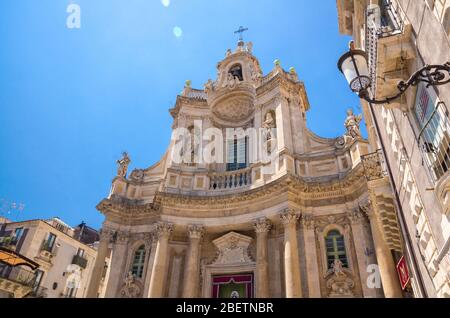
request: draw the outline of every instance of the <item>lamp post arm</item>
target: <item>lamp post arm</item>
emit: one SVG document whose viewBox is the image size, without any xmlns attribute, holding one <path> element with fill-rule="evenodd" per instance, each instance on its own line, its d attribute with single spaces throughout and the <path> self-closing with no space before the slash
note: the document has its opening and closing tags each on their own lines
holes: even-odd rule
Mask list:
<svg viewBox="0 0 450 318">
<path fill-rule="evenodd" d="M 371 98 L 368 90 L 362 90 L 358 96 L 363 99 L 370 103 L 375 104 L 388 104 L 403 95 L 406 90 L 411 86 L 417 86 L 421 82 L 427 83 L 427 88 L 431 86 L 438 86 L 450 83 L 450 62 L 445 63 L 447 64 L 441 65 L 427 65 L 422 68 L 414 73 L 406 82 L 402 81 L 398 83 L 397 88 L 399 92 L 396 95 L 379 100 L 373 99 Z"/>
</svg>

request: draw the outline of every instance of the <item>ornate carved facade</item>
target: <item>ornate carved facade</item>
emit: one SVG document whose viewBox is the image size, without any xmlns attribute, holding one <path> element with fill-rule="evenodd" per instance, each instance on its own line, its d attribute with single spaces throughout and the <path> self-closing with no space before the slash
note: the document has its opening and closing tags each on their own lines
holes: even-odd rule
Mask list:
<svg viewBox="0 0 450 318">
<path fill-rule="evenodd" d="M 109 196 L 98 204 L 98 208 L 105 216 L 101 248 L 113 250 L 106 297 L 383 297 L 382 287 L 368 287 L 368 266 L 377 264 L 376 258 L 381 253 L 390 254 L 387 236 L 380 235 L 374 245 L 372 234 L 374 229 L 383 234 L 385 230 L 371 220 L 360 206 L 371 206 L 368 183 L 361 156 L 370 153 L 369 143 L 359 135 L 359 119 L 345 122 L 349 133 L 334 139 L 319 138 L 306 127 L 306 114 L 310 107 L 305 88 L 292 67 L 287 73 L 277 60 L 273 70 L 264 76 L 258 61 L 252 52 L 252 45 L 240 41 L 235 51 L 228 50 L 225 58 L 217 65 L 217 79 L 207 81 L 203 90 L 193 89 L 189 80 L 170 113 L 174 119 L 174 136 L 181 131 L 194 133 L 192 137 L 173 138 L 168 150 L 161 161 L 147 169 L 136 169 L 127 177 L 128 160 L 119 162 L 119 175 L 114 179 Z M 251 151 L 251 142 L 240 142 L 251 136 L 238 137 L 232 141 L 219 137 L 230 128 L 254 129 L 262 134 L 258 139 L 271 160 L 265 160 L 260 151 Z M 212 139 L 223 144 L 225 151 L 207 151 Z M 242 162 L 226 160 L 232 152 L 244 155 Z M 201 158 L 206 152 L 213 157 L 226 159 L 209 162 Z M 396 277 L 382 276 L 383 285 Z M 179 144 L 194 144 L 189 151 Z M 179 162 L 174 159 L 178 154 L 184 159 Z"/>
</svg>

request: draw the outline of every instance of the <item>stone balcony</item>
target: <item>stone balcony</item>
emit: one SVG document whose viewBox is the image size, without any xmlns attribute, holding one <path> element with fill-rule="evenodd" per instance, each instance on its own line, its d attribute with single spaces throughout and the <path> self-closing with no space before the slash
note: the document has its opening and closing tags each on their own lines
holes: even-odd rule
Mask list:
<svg viewBox="0 0 450 318">
<path fill-rule="evenodd" d="M 366 51 L 368 55 L 369 64 L 372 80 L 375 84 L 374 88 L 374 93 L 377 99 L 382 99 L 398 94 L 397 86 L 399 82 L 408 80 L 412 72 L 410 68 L 412 62 L 416 57 L 415 47 L 413 41 L 413 30 L 411 25 L 402 14 L 400 8 L 395 8 L 392 4 L 388 6 L 384 5 L 379 8 L 380 21 L 373 17 L 377 15 L 375 11 L 368 15 L 366 22 L 367 26 L 366 41 Z M 403 102 L 399 99 L 386 106 L 390 107 L 402 107 Z"/>
<path fill-rule="evenodd" d="M 8 267 L 0 272 L 0 290 L 7 293 L 11 295 L 15 298 L 22 298 L 26 296 L 32 292 L 32 288 L 35 280 L 35 276 L 34 272 L 27 270 L 20 266 L 16 267 Z"/>
</svg>

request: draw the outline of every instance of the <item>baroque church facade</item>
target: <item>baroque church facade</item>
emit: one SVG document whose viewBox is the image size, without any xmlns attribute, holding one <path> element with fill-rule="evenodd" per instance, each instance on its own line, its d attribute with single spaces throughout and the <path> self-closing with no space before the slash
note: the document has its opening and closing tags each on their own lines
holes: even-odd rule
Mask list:
<svg viewBox="0 0 450 318">
<path fill-rule="evenodd" d="M 360 117 L 349 111 L 345 123 L 347 134 L 333 139 L 321 138 L 307 128 L 306 115 L 310 107 L 304 85 L 293 68 L 286 72 L 276 60 L 273 70 L 264 76 L 251 44 L 240 40 L 235 51 L 228 50 L 225 57 L 217 66 L 217 79 L 206 82 L 204 90 L 193 89 L 188 81 L 170 112 L 174 119 L 172 140 L 166 153 L 159 162 L 149 168 L 127 171 L 131 160 L 126 153 L 118 162 L 119 168 L 108 196 L 96 206 L 105 217 L 97 258 L 87 297 L 97 297 L 99 273 L 104 270 L 105 258 L 111 256 L 105 297 L 157 298 L 162 297 L 204 298 L 329 297 L 389 297 L 389 289 L 399 288 L 394 255 L 401 250 L 401 238 L 395 216 L 383 215 L 382 206 L 373 206 L 373 195 L 383 196 L 370 190 L 370 175 L 382 174 L 382 167 L 372 160 L 370 145 L 359 133 Z"/>
</svg>

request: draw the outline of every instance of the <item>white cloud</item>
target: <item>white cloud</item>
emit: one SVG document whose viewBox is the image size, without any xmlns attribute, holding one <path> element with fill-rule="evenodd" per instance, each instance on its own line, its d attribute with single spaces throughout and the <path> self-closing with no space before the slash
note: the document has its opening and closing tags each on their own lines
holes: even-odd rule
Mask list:
<svg viewBox="0 0 450 318">
<path fill-rule="evenodd" d="M 162 5 L 165 7 L 169 7 L 170 3 L 170 0 L 161 0 Z"/>
</svg>

